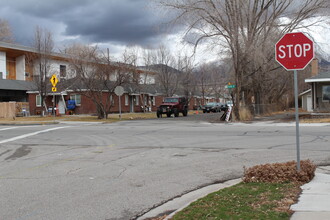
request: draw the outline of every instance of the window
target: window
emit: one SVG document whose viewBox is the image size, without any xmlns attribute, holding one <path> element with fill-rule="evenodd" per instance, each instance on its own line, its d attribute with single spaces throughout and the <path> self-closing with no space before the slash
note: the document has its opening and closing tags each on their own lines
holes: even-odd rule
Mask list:
<svg viewBox="0 0 330 220">
<path fill-rule="evenodd" d="M 154 107 L 156 104 L 156 97 L 154 95 L 152 98 L 152 103 Z"/>
<path fill-rule="evenodd" d="M 70 99 L 72 100 L 76 100 L 75 101 L 76 106 L 80 106 L 81 104 L 81 95 L 79 94 L 73 94 L 75 95 L 70 95 Z"/>
<path fill-rule="evenodd" d="M 76 105 L 81 105 L 81 96 L 82 95 L 78 94 L 76 96 Z"/>
<path fill-rule="evenodd" d="M 128 102 L 129 98 L 127 94 L 125 96 L 125 106 L 128 106 L 129 100 Z"/>
<path fill-rule="evenodd" d="M 327 86 L 322 86 L 322 101 L 329 102 L 330 100 L 330 85 L 325 85 Z"/>
<path fill-rule="evenodd" d="M 138 106 L 139 104 L 139 96 L 137 94 L 135 97 L 135 105 Z"/>
<path fill-rule="evenodd" d="M 66 77 L 66 66 L 64 65 L 60 65 L 60 77 Z"/>
<path fill-rule="evenodd" d="M 38 95 L 36 97 L 36 105 L 37 107 L 41 107 L 41 97 L 42 96 Z"/>
</svg>

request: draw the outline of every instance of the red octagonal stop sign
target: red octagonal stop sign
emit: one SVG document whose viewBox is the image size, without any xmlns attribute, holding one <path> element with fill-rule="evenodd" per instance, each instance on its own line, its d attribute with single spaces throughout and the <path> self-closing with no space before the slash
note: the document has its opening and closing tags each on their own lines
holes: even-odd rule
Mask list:
<svg viewBox="0 0 330 220">
<path fill-rule="evenodd" d="M 275 48 L 275 53 L 276 61 L 282 65 L 285 69 L 290 70 L 301 70 L 305 68 L 311 61 L 314 57 L 314 44 L 312 40 L 302 33 L 298 32 L 299 33 L 290 33 L 286 34 L 276 43 Z"/>
</svg>

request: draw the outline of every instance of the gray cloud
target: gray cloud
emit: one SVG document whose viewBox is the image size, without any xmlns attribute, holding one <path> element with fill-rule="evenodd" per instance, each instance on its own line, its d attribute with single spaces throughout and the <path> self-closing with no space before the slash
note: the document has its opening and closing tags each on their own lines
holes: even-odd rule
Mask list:
<svg viewBox="0 0 330 220">
<path fill-rule="evenodd" d="M 100 42 L 107 41 L 111 41 L 133 43 L 146 43 L 160 34 L 164 32 L 165 29 L 163 24 L 146 8 L 143 0 L 135 1 L 128 0 L 124 1 L 116 1 L 116 4 L 112 3 L 107 3 L 104 5 L 99 5 L 94 3 L 92 8 L 81 8 L 77 14 L 79 16 L 71 16 L 66 20 L 67 28 L 67 34 L 72 35 L 82 35 L 89 38 L 94 41 Z M 106 6 L 105 9 L 101 9 L 100 6 Z"/>
<path fill-rule="evenodd" d="M 145 0 L 49 0 L 5 0 L 0 10 L 0 17 L 7 19 L 12 26 L 17 41 L 27 44 L 27 39 L 33 37 L 33 33 L 36 25 L 42 26 L 52 31 L 55 35 L 74 36 L 78 36 L 83 40 L 90 42 L 101 43 L 112 42 L 125 45 L 128 44 L 135 44 L 144 45 L 153 44 L 161 39 L 162 34 L 167 34 L 168 29 L 166 26 L 167 20 L 162 16 L 158 16 L 160 12 L 155 12 L 156 9 L 151 7 L 151 1 Z"/>
</svg>

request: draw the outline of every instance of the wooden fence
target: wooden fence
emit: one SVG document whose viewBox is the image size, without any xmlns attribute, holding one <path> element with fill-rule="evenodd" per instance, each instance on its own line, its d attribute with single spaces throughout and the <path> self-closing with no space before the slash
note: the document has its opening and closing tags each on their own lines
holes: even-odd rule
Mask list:
<svg viewBox="0 0 330 220">
<path fill-rule="evenodd" d="M 0 118 L 14 118 L 18 116 L 29 116 L 29 103 L 27 102 L 0 102 Z"/>
</svg>

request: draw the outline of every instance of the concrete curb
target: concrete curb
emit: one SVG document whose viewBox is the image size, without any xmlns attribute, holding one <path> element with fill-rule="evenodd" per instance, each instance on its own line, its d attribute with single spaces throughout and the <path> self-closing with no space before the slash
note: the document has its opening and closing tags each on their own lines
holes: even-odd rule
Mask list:
<svg viewBox="0 0 330 220">
<path fill-rule="evenodd" d="M 209 194 L 217 191 L 221 189 L 229 187 L 237 184 L 241 182 L 241 179 L 235 179 L 224 182 L 225 183 L 213 184 L 196 190 L 183 195 L 179 197 L 169 201 L 149 211 L 136 219 L 139 220 L 143 220 L 156 217 L 167 214 L 170 214 L 164 219 L 169 219 L 173 217 L 176 213 L 180 211 L 189 205 L 193 202 L 208 195 Z"/>
</svg>

